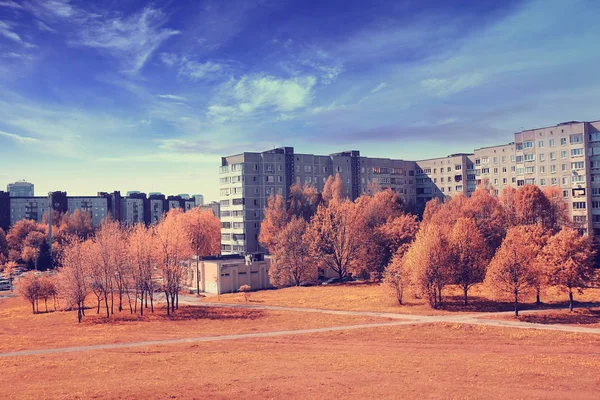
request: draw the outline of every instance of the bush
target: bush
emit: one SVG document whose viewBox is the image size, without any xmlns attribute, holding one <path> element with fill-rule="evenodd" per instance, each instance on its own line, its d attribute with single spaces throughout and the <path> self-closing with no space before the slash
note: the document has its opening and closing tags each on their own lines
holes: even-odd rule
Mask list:
<svg viewBox="0 0 600 400">
<path fill-rule="evenodd" d="M 248 302 L 250 297 L 251 286 L 246 284 L 241 286 L 240 285 L 239 291 L 242 292 L 243 292 L 244 296 L 246 302 Z"/>
</svg>

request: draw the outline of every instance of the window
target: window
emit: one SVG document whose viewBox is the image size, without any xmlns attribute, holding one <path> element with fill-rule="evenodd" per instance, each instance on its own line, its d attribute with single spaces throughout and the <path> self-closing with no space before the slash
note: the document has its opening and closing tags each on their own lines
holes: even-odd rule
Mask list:
<svg viewBox="0 0 600 400">
<path fill-rule="evenodd" d="M 517 186 L 519 187 L 524 185 L 525 183 L 525 181 L 523 180 L 517 180 Z"/>
<path fill-rule="evenodd" d="M 535 167 L 531 166 L 533 167 L 526 167 L 525 169 L 525 173 L 535 173 Z"/>
<path fill-rule="evenodd" d="M 560 140 L 560 144 L 562 145 L 566 145 L 567 143 L 567 142 L 566 138 L 561 138 Z"/>
<path fill-rule="evenodd" d="M 568 190 L 563 190 L 563 198 L 568 198 Z"/>
<path fill-rule="evenodd" d="M 455 165 L 455 170 L 458 171 L 462 169 L 462 165 L 458 164 L 459 165 Z M 429 171 L 431 171 L 430 169 Z"/>
<path fill-rule="evenodd" d="M 549 142 L 549 147 L 554 147 L 555 145 L 555 141 L 554 139 L 550 139 Z"/>
<path fill-rule="evenodd" d="M 547 181 L 543 178 L 541 178 L 540 181 L 540 186 L 545 186 L 546 182 Z"/>
<path fill-rule="evenodd" d="M 545 166 L 540 166 L 539 168 L 539 172 L 541 173 L 545 173 Z"/>
<path fill-rule="evenodd" d="M 532 153 L 528 154 L 525 154 L 524 156 L 524 160 L 527 161 L 535 161 L 535 155 Z"/>
<path fill-rule="evenodd" d="M 568 184 L 568 180 L 567 177 L 562 177 L 562 185 L 565 186 Z"/>
<path fill-rule="evenodd" d="M 571 168 L 574 169 L 583 169 L 584 167 L 584 162 L 572 162 L 571 164 Z"/>
<path fill-rule="evenodd" d="M 503 178 L 502 181 L 503 184 L 507 184 L 507 178 Z"/>
<path fill-rule="evenodd" d="M 312 172 L 312 166 L 310 165 L 304 165 L 304 172 Z"/>
<path fill-rule="evenodd" d="M 573 175 L 572 178 L 572 182 L 574 183 L 578 183 L 585 182 L 585 176 L 583 175 Z"/>
<path fill-rule="evenodd" d="M 490 163 L 489 162 L 489 157 L 482 157 L 481 159 L 481 163 L 486 164 Z"/>
<path fill-rule="evenodd" d="M 494 168 L 493 171 L 494 174 L 498 174 L 498 168 Z"/>
<path fill-rule="evenodd" d="M 573 222 L 578 223 L 586 223 L 587 219 L 586 216 L 573 216 Z"/>
<path fill-rule="evenodd" d="M 556 166 L 557 165 L 554 164 L 550 165 L 550 171 L 551 173 L 555 173 L 556 171 Z"/>
<path fill-rule="evenodd" d="M 600 201 L 592 201 L 592 208 L 596 208 L 594 209 L 600 208 Z"/>
<path fill-rule="evenodd" d="M 525 141 L 527 142 L 523 142 L 523 148 L 525 149 L 529 149 L 534 147 L 534 145 L 533 141 Z"/>
<path fill-rule="evenodd" d="M 600 141 L 600 132 L 595 132 L 597 133 L 591 133 L 590 136 L 590 141 Z"/>
<path fill-rule="evenodd" d="M 572 205 L 573 209 L 585 209 L 586 207 L 586 203 L 584 202 L 573 202 Z"/>
<path fill-rule="evenodd" d="M 584 154 L 584 149 L 582 148 L 577 148 L 575 149 L 571 149 L 571 156 L 583 156 Z"/>
<path fill-rule="evenodd" d="M 511 162 L 515 162 L 515 155 L 511 155 Z"/>
<path fill-rule="evenodd" d="M 540 162 L 545 161 L 545 155 L 544 153 L 540 153 L 538 156 L 538 158 Z"/>
<path fill-rule="evenodd" d="M 569 136 L 569 140 L 571 144 L 579 143 L 583 143 L 583 133 L 578 133 L 580 134 L 573 134 Z"/>
<path fill-rule="evenodd" d="M 522 151 L 523 149 L 523 143 L 516 143 L 516 145 L 515 146 L 517 151 Z"/>
<path fill-rule="evenodd" d="M 543 148 L 544 146 L 544 141 L 538 141 L 538 148 Z"/>
<path fill-rule="evenodd" d="M 567 157 L 567 152 L 565 151 L 561 151 L 561 159 L 566 159 Z"/>
<path fill-rule="evenodd" d="M 265 171 L 267 172 L 271 172 L 275 171 L 273 169 L 273 165 L 271 164 L 265 164 Z"/>
<path fill-rule="evenodd" d="M 502 173 L 507 173 L 507 168 L 505 167 L 502 168 Z"/>
<path fill-rule="evenodd" d="M 489 168 L 482 168 L 482 170 L 481 170 L 483 174 L 489 174 L 490 171 Z"/>
<path fill-rule="evenodd" d="M 524 168 L 517 168 L 517 173 L 518 175 L 522 175 L 524 172 Z"/>
<path fill-rule="evenodd" d="M 246 202 L 243 201 L 246 199 L 242 198 L 236 198 L 238 199 L 233 199 L 232 201 L 232 205 L 242 205 Z"/>
<path fill-rule="evenodd" d="M 498 158 L 497 157 L 493 157 L 493 163 L 496 164 L 497 164 L 498 160 Z"/>
<path fill-rule="evenodd" d="M 555 152 L 550 152 L 550 160 L 554 160 L 556 159 Z"/>
<path fill-rule="evenodd" d="M 523 161 L 523 156 L 519 155 L 520 156 L 516 156 L 516 162 L 518 163 L 522 163 Z"/>
</svg>

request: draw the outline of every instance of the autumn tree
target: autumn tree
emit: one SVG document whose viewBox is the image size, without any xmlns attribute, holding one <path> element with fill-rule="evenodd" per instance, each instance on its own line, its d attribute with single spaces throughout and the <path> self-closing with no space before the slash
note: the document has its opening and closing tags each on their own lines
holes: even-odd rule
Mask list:
<svg viewBox="0 0 600 400">
<path fill-rule="evenodd" d="M 94 228 L 92 222 L 92 217 L 91 213 L 77 209 L 72 213 L 66 212 L 62 217 L 59 229 L 64 235 L 74 235 L 84 239 L 86 239 L 92 236 L 94 232 Z"/>
<path fill-rule="evenodd" d="M 492 188 L 484 182 L 478 186 L 466 203 L 462 215 L 472 219 L 483 237 L 486 245 L 492 253 L 499 247 L 505 234 L 505 228 L 504 215 L 502 207 Z"/>
<path fill-rule="evenodd" d="M 509 229 L 500 247 L 497 251 L 488 268 L 486 276 L 486 282 L 498 295 L 512 297 L 515 305 L 515 315 L 518 316 L 519 306 L 519 300 L 522 296 L 531 292 L 535 289 L 540 279 L 539 272 L 535 267 L 536 257 L 539 247 L 536 243 L 536 239 L 544 234 L 543 228 L 539 224 L 530 226 L 518 226 Z"/>
<path fill-rule="evenodd" d="M 310 236 L 306 234 L 308 224 L 303 218 L 293 217 L 289 223 L 283 229 L 280 234 L 284 239 L 279 241 L 272 253 L 272 263 L 269 269 L 269 276 L 272 284 L 279 287 L 293 285 L 299 286 L 302 284 L 311 283 L 317 281 L 318 275 L 318 271 L 316 259 L 310 249 Z"/>
<path fill-rule="evenodd" d="M 78 239 L 72 239 L 65 248 L 62 256 L 61 263 L 62 267 L 60 267 L 57 276 L 59 291 L 69 305 L 77 305 L 77 310 L 78 322 L 81 322 L 85 312 L 85 300 L 90 291 L 90 283 L 89 260 L 82 242 Z"/>
<path fill-rule="evenodd" d="M 554 233 L 558 232 L 563 227 L 568 227 L 572 225 L 572 221 L 570 220 L 569 207 L 562 194 L 562 189 L 556 186 L 549 186 L 544 189 L 543 193 L 547 200 L 547 212 L 545 217 L 544 226 L 549 230 Z"/>
<path fill-rule="evenodd" d="M 317 192 L 314 186 L 307 184 L 304 185 L 297 183 L 290 187 L 289 192 L 289 198 L 287 206 L 287 212 L 290 217 L 302 218 L 308 223 L 315 213 L 317 208 L 321 201 L 321 194 Z"/>
<path fill-rule="evenodd" d="M 511 186 L 506 186 L 502 191 L 498 199 L 503 212 L 503 221 L 507 229 L 513 227 L 517 225 L 517 217 L 515 207 L 515 201 L 516 189 Z"/>
<path fill-rule="evenodd" d="M 524 185 L 517 190 L 514 196 L 514 211 L 517 224 L 522 225 L 527 225 L 540 224 L 545 225 L 550 206 L 547 198 L 537 185 Z"/>
<path fill-rule="evenodd" d="M 32 306 L 32 311 L 35 315 L 39 310 L 39 306 L 36 311 L 36 306 L 39 298 L 40 292 L 40 285 L 39 278 L 33 274 L 27 274 L 19 280 L 18 285 L 18 291 L 23 297 L 29 301 Z"/>
<path fill-rule="evenodd" d="M 279 194 L 271 195 L 268 201 L 267 206 L 264 211 L 264 218 L 260 227 L 259 238 L 259 243 L 271 252 L 274 250 L 278 243 L 279 238 L 279 234 L 288 222 L 290 218 L 286 209 L 285 199 Z"/>
<path fill-rule="evenodd" d="M 443 228 L 435 224 L 430 223 L 428 224 L 422 224 L 418 232 L 414 241 L 408 250 L 405 256 L 406 266 L 411 275 L 411 281 L 414 282 L 420 292 L 427 296 L 428 302 L 432 307 L 436 308 L 440 306 L 443 300 L 442 295 L 443 288 L 453 281 L 450 270 L 450 253 L 448 250 L 448 240 Z"/>
<path fill-rule="evenodd" d="M 384 273 L 384 284 L 388 286 L 393 292 L 398 304 L 403 304 L 403 296 L 405 288 L 410 284 L 410 277 L 406 261 L 405 255 L 410 245 L 406 244 L 400 247 L 394 254 L 390 262 L 387 266 Z"/>
<path fill-rule="evenodd" d="M 186 229 L 185 221 L 183 218 L 183 212 L 179 208 L 170 210 L 156 227 L 155 231 L 157 242 L 157 247 L 159 263 L 159 269 L 161 273 L 163 282 L 162 284 L 167 303 L 167 312 L 169 316 L 178 306 L 179 293 L 183 276 L 183 263 L 191 258 L 193 252 Z"/>
<path fill-rule="evenodd" d="M 41 249 L 43 244 L 47 241 L 47 237 L 45 233 L 38 231 L 30 231 L 24 240 L 22 246 L 21 255 L 21 259 L 26 262 L 33 264 L 35 269 L 38 270 L 38 263 L 41 253 Z"/>
<path fill-rule="evenodd" d="M 33 232 L 42 233 L 45 238 L 46 232 L 45 227 L 31 220 L 24 219 L 15 223 L 7 234 L 7 240 L 9 248 L 9 259 L 13 261 L 18 262 L 22 260 L 21 256 L 25 245 L 26 238 Z M 39 235 L 32 235 L 28 244 L 31 244 L 33 237 L 39 238 Z"/>
<path fill-rule="evenodd" d="M 361 230 L 357 228 L 358 220 L 355 204 L 348 200 L 340 201 L 333 199 L 329 203 L 320 205 L 309 226 L 306 234 L 313 256 L 318 259 L 322 267 L 328 267 L 338 274 L 340 280 L 344 280 L 350 272 L 356 271 L 358 262 L 360 258 L 360 248 L 362 244 Z"/>
<path fill-rule="evenodd" d="M 340 202 L 347 197 L 344 187 L 343 181 L 339 173 L 337 173 L 334 178 L 331 174 L 326 181 L 322 193 L 322 198 L 324 203 L 327 204 L 333 200 L 339 201 Z"/>
<path fill-rule="evenodd" d="M 0 230 L 0 264 L 1 264 L 8 260 L 9 252 L 9 248 L 8 243 L 5 232 L 1 227 Z"/>
<path fill-rule="evenodd" d="M 488 260 L 489 248 L 484 238 L 473 219 L 463 217 L 458 219 L 454 226 L 449 239 L 449 248 L 448 250 L 451 254 L 450 272 L 452 276 L 452 282 L 458 285 L 463 290 L 464 296 L 464 304 L 468 305 L 468 290 L 474 285 L 484 281 Z"/>
<path fill-rule="evenodd" d="M 58 293 L 55 281 L 52 277 L 46 275 L 39 278 L 39 287 L 38 298 L 43 299 L 45 306 L 45 311 L 48 312 L 48 305 L 47 303 L 49 298 L 52 298 L 54 301 L 54 306 L 56 311 L 56 297 Z"/>
<path fill-rule="evenodd" d="M 197 293 L 200 294 L 199 259 L 204 256 L 220 254 L 221 228 L 220 220 L 213 214 L 211 210 L 207 210 L 199 208 L 194 208 L 183 214 L 185 225 L 185 229 L 189 237 L 190 244 L 195 254 L 196 260 L 196 281 Z"/>
<path fill-rule="evenodd" d="M 152 277 L 154 266 L 158 264 L 158 256 L 156 239 L 151 229 L 142 224 L 137 224 L 131 230 L 128 236 L 128 241 L 127 246 L 129 261 L 132 268 L 132 273 L 134 282 L 135 294 L 134 312 L 137 312 L 137 301 L 139 298 L 140 306 L 140 315 L 144 314 L 144 302 L 147 306 L 149 299 L 150 303 L 151 311 L 154 312 L 154 296 L 155 286 Z"/>
<path fill-rule="evenodd" d="M 573 297 L 573 291 L 577 290 L 580 294 L 586 286 L 587 288 L 593 277 L 594 271 L 592 267 L 594 253 L 590 239 L 586 237 L 580 236 L 576 230 L 569 228 L 562 228 L 559 232 L 550 238 L 543 250 L 542 256 L 549 270 L 548 275 L 550 284 L 555 285 L 562 290 L 569 294 L 569 308 L 571 312 L 574 306 Z"/>
</svg>

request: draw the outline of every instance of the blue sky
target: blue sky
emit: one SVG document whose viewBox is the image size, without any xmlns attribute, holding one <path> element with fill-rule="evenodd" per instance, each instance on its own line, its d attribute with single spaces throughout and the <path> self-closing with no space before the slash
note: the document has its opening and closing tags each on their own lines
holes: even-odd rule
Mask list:
<svg viewBox="0 0 600 400">
<path fill-rule="evenodd" d="M 573 120 L 600 120 L 600 31 L 597 18 L 600 13 L 600 1 L 588 1 L 314 1 L 202 1 L 180 0 L 149 2 L 128 0 L 94 1 L 41 0 L 35 1 L 0 0 L 0 186 L 24 178 L 36 184 L 37 194 L 63 189 L 72 194 L 94 194 L 98 191 L 126 190 L 159 191 L 166 193 L 204 193 L 207 199 L 217 199 L 219 157 L 245 151 L 259 151 L 281 145 L 294 146 L 297 152 L 327 153 L 358 148 L 363 155 L 411 159 L 435 157 L 511 141 L 513 132 Z"/>
</svg>

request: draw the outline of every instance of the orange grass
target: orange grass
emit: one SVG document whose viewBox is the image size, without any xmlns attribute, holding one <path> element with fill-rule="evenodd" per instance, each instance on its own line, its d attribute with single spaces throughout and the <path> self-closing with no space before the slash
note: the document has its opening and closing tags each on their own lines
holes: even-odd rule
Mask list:
<svg viewBox="0 0 600 400">
<path fill-rule="evenodd" d="M 441 309 L 436 310 L 429 307 L 424 299 L 417 299 L 409 290 L 404 297 L 404 305 L 399 305 L 389 290 L 383 285 L 372 283 L 351 283 L 349 284 L 306 287 L 295 287 L 272 290 L 257 291 L 252 293 L 250 303 L 255 304 L 342 310 L 370 311 L 430 315 L 449 314 L 456 312 L 483 312 L 510 311 L 514 309 L 514 304 L 509 300 L 498 299 L 482 285 L 478 285 L 472 288 L 469 293 L 469 303 L 466 307 L 463 303 L 462 292 L 457 287 L 449 286 L 444 291 L 444 303 Z M 568 300 L 568 295 L 551 288 L 542 295 L 543 306 L 566 305 Z M 207 297 L 202 301 L 229 303 L 246 303 L 242 293 L 221 295 L 219 299 L 215 297 Z M 583 295 L 576 295 L 575 300 L 583 302 L 600 302 L 600 289 L 587 289 Z M 534 295 L 523 298 L 520 308 L 536 308 Z"/>
<path fill-rule="evenodd" d="M 243 399 L 282 398 L 288 399 L 319 398 L 360 399 L 371 398 L 427 398 L 496 399 L 515 398 L 538 399 L 597 399 L 600 385 L 600 336 L 478 326 L 439 324 L 435 325 L 409 326 L 221 342 L 176 345 L 0 359 L 0 386 L 10 398 L 128 398 Z"/>
<path fill-rule="evenodd" d="M 96 310 L 88 309 L 82 323 L 78 325 L 76 311 L 32 314 L 29 304 L 21 297 L 0 300 L 0 352 L 109 343 L 117 343 L 190 337 L 296 329 L 357 324 L 371 322 L 383 322 L 388 319 L 353 316 L 344 316 L 302 313 L 204 307 L 200 306 L 180 306 L 173 317 L 168 317 L 163 307 L 159 306 L 154 314 L 146 313 L 143 317 L 132 315 L 127 311 L 117 313 L 107 322 L 105 316 L 96 314 Z"/>
</svg>

